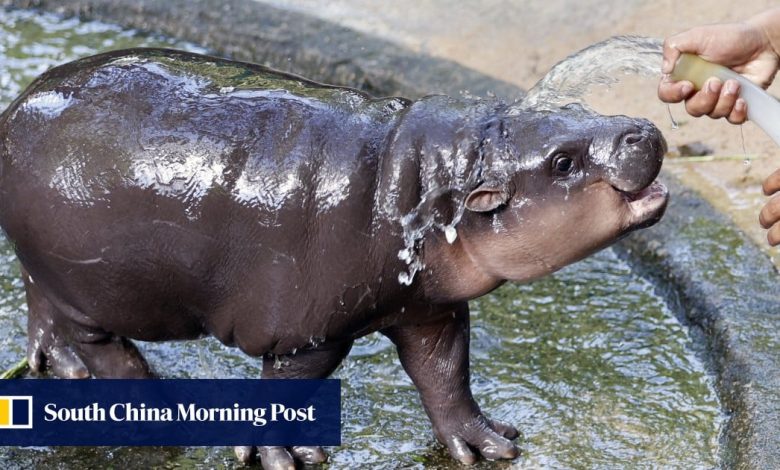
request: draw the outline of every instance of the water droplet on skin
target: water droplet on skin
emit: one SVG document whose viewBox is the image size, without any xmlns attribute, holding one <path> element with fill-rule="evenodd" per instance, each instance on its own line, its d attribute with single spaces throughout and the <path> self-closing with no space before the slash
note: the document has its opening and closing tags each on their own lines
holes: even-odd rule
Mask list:
<svg viewBox="0 0 780 470">
<path fill-rule="evenodd" d="M 457 230 L 452 226 L 446 226 L 444 229 L 445 236 L 448 243 L 451 244 L 456 240 L 457 236 Z"/>
</svg>

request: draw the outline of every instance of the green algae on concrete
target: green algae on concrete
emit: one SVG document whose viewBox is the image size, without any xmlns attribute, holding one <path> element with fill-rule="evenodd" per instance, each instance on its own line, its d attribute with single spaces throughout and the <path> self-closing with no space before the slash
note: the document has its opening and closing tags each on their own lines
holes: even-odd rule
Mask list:
<svg viewBox="0 0 780 470">
<path fill-rule="evenodd" d="M 721 401 L 729 417 L 723 429 L 721 460 L 724 468 L 780 468 L 780 305 L 780 290 L 778 286 L 778 273 L 768 257 L 741 232 L 730 224 L 726 216 L 719 213 L 667 173 L 664 178 L 670 188 L 673 203 L 663 223 L 646 231 L 639 232 L 621 244 L 620 249 L 652 276 L 660 281 L 659 287 L 678 303 L 677 311 L 693 330 L 700 330 L 718 379 L 716 384 Z"/>
<path fill-rule="evenodd" d="M 120 0 L 110 0 L 85 3 L 69 0 L 58 0 L 48 3 L 37 0 L 0 0 L 0 4 L 21 7 L 40 7 L 71 15 L 85 15 L 93 19 L 121 23 L 141 30 L 158 32 L 173 37 L 195 42 L 211 49 L 218 49 L 223 56 L 271 66 L 277 69 L 299 74 L 313 80 L 355 87 L 377 96 L 403 96 L 417 98 L 430 93 L 456 94 L 464 89 L 480 95 L 489 92 L 510 99 L 518 98 L 523 91 L 500 80 L 490 78 L 450 61 L 411 53 L 389 42 L 323 21 L 314 17 L 247 0 L 178 0 L 131 2 Z"/>
</svg>

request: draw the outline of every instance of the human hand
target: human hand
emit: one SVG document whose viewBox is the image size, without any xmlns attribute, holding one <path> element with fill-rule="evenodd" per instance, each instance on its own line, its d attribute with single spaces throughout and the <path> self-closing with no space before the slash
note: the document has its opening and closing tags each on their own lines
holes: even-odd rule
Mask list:
<svg viewBox="0 0 780 470">
<path fill-rule="evenodd" d="M 763 190 L 764 194 L 771 197 L 762 209 L 759 215 L 759 221 L 763 228 L 768 229 L 767 238 L 769 244 L 773 246 L 780 244 L 780 214 L 780 185 L 780 168 L 766 178 L 763 184 Z"/>
<path fill-rule="evenodd" d="M 780 58 L 774 48 L 766 31 L 761 25 L 762 17 L 756 17 L 756 21 L 700 26 L 667 38 L 664 44 L 662 72 L 665 74 L 658 87 L 658 95 L 661 100 L 670 103 L 686 100 L 686 111 L 693 116 L 698 117 L 706 114 L 712 118 L 726 117 L 731 123 L 738 124 L 744 122 L 747 117 L 747 105 L 739 96 L 740 83 L 730 79 L 724 83 L 714 77 L 708 79 L 702 90 L 696 91 L 693 84 L 688 81 L 672 82 L 668 75 L 682 52 L 686 52 L 698 55 L 706 60 L 726 66 L 765 88 L 770 85 L 780 64 Z"/>
</svg>

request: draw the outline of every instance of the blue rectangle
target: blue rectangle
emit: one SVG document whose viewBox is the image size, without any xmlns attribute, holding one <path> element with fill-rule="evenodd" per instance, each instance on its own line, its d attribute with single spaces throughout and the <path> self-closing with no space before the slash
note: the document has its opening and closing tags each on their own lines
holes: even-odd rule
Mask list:
<svg viewBox="0 0 780 470">
<path fill-rule="evenodd" d="M 0 446 L 110 446 L 114 445 L 141 446 L 205 446 L 266 445 L 279 446 L 340 445 L 341 415 L 340 380 L 269 380 L 247 379 L 205 380 L 80 380 L 33 379 L 0 381 L 0 395 L 32 396 L 32 429 L 0 429 Z M 13 424 L 28 424 L 21 421 L 29 419 L 28 402 L 24 400 L 13 400 Z"/>
<path fill-rule="evenodd" d="M 30 408 L 30 403 L 28 399 L 12 399 L 12 424 L 17 426 L 20 425 L 28 425 L 30 422 L 29 418 Z"/>
</svg>

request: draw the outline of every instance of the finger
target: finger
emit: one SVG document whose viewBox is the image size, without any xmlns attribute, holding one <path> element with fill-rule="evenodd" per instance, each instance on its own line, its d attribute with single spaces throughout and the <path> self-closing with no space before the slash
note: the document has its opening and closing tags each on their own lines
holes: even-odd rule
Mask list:
<svg viewBox="0 0 780 470">
<path fill-rule="evenodd" d="M 780 195 L 775 195 L 766 203 L 760 212 L 759 217 L 759 222 L 763 228 L 768 229 L 780 220 Z"/>
<path fill-rule="evenodd" d="M 673 82 L 668 76 L 664 76 L 659 83 L 658 92 L 658 96 L 661 101 L 672 103 L 680 102 L 689 97 L 694 90 L 694 85 L 688 81 L 683 81 Z"/>
<path fill-rule="evenodd" d="M 774 194 L 780 190 L 780 169 L 777 169 L 764 180 L 762 188 L 765 195 L 770 196 Z"/>
<path fill-rule="evenodd" d="M 263 446 L 258 448 L 258 453 L 262 466 L 264 470 L 295 470 L 295 466 L 293 458 L 287 450 L 283 447 L 277 447 Z"/>
<path fill-rule="evenodd" d="M 735 80 L 727 80 L 721 87 L 720 95 L 712 112 L 708 114 L 710 118 L 717 119 L 725 117 L 730 115 L 736 103 L 738 96 L 740 87 L 738 82 Z"/>
<path fill-rule="evenodd" d="M 234 451 L 238 461 L 243 464 L 246 465 L 253 463 L 255 455 L 255 447 L 251 446 L 235 446 Z"/>
<path fill-rule="evenodd" d="M 470 465 L 475 463 L 477 459 L 476 457 L 469 447 L 465 440 L 454 436 L 450 436 L 445 443 L 452 457 L 464 464 Z"/>
<path fill-rule="evenodd" d="M 774 226 L 767 232 L 767 239 L 768 243 L 772 246 L 777 246 L 780 242 L 780 224 Z"/>
<path fill-rule="evenodd" d="M 489 423 L 491 428 L 500 435 L 508 439 L 512 440 L 516 439 L 519 435 L 519 433 L 515 427 L 505 422 L 498 420 L 489 419 Z"/>
<path fill-rule="evenodd" d="M 663 53 L 662 74 L 670 74 L 673 70 L 675 64 L 679 57 L 681 53 L 679 49 L 674 45 L 675 38 L 674 36 L 665 40 L 663 46 Z"/>
<path fill-rule="evenodd" d="M 718 79 L 713 77 L 707 80 L 702 90 L 694 94 L 686 100 L 686 111 L 692 116 L 697 117 L 711 113 L 714 109 L 718 100 L 722 86 L 722 82 Z"/>
<path fill-rule="evenodd" d="M 511 441 L 494 433 L 491 435 L 483 436 L 477 447 L 482 455 L 489 460 L 508 459 L 513 459 L 519 455 L 519 450 Z"/>
<path fill-rule="evenodd" d="M 294 457 L 305 464 L 319 464 L 327 461 L 327 454 L 320 446 L 295 446 L 290 449 Z"/>
<path fill-rule="evenodd" d="M 744 99 L 738 98 L 736 102 L 732 111 L 727 118 L 730 123 L 735 124 L 740 124 L 744 123 L 747 119 L 747 105 Z"/>
<path fill-rule="evenodd" d="M 663 47 L 663 52 L 664 62 L 662 66 L 664 73 L 671 73 L 681 53 L 689 53 L 697 55 L 703 55 L 706 51 L 704 50 L 711 41 L 715 33 L 712 27 L 708 26 L 698 26 L 666 38 Z"/>
</svg>

